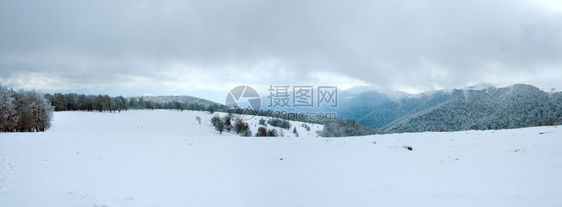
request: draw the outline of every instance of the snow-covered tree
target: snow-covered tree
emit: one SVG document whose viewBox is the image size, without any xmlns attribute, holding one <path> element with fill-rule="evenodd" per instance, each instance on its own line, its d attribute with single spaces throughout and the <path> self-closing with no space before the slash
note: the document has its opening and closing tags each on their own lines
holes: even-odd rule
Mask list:
<svg viewBox="0 0 562 207">
<path fill-rule="evenodd" d="M 49 101 L 44 98 L 44 94 L 40 92 L 36 91 L 30 91 L 29 94 L 36 105 L 36 110 L 34 116 L 35 131 L 44 131 L 50 128 L 51 126 L 51 122 L 53 118 L 53 112 L 54 108 Z"/>
<path fill-rule="evenodd" d="M 138 109 L 139 104 L 137 98 L 130 98 L 129 103 L 129 107 L 132 109 Z"/>
<path fill-rule="evenodd" d="M 14 99 L 12 96 L 11 91 L 4 87 L 0 85 L 0 131 L 7 132 L 13 130 L 16 126 L 18 121 L 18 117 L 16 115 L 16 107 L 14 103 Z"/>
<path fill-rule="evenodd" d="M 50 128 L 53 115 L 54 106 L 46 99 L 44 94 L 36 90 L 26 91 L 21 89 L 17 91 L 8 91 L 11 96 L 13 109 L 15 109 L 15 113 L 7 107 L 6 108 L 9 115 L 7 125 L 3 125 L 2 131 L 34 132 L 44 131 Z M 3 101 L 1 105 L 7 105 L 7 102 Z M 2 90 L 1 94 L 5 94 L 5 90 Z"/>
</svg>

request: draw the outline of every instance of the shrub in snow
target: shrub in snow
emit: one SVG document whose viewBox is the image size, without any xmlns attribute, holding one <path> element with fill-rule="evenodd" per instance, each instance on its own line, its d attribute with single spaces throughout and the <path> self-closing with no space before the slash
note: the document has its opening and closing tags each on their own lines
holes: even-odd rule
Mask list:
<svg viewBox="0 0 562 207">
<path fill-rule="evenodd" d="M 237 118 L 234 125 L 234 129 L 237 134 L 241 134 L 241 136 L 251 136 L 252 134 L 250 128 L 249 130 L 249 125 L 245 122 L 241 120 L 243 119 Z"/>
<path fill-rule="evenodd" d="M 267 130 L 267 136 L 270 137 L 275 137 L 279 136 L 278 131 L 275 129 L 271 129 Z"/>
<path fill-rule="evenodd" d="M 269 130 L 263 127 L 260 127 L 259 126 L 258 131 L 255 136 L 258 137 L 277 137 L 279 135 L 277 130 L 275 129 L 269 129 Z"/>
<path fill-rule="evenodd" d="M 212 122 L 213 126 L 216 126 L 218 122 L 222 122 L 222 121 L 218 115 L 216 115 L 211 119 L 211 124 Z"/>
<path fill-rule="evenodd" d="M 259 121 L 259 124 L 265 126 L 266 126 L 266 119 L 265 121 L 262 117 Z"/>
<path fill-rule="evenodd" d="M 267 136 L 267 132 L 266 128 L 263 127 L 259 127 L 257 132 L 255 136 L 258 137 L 263 137 Z"/>
<path fill-rule="evenodd" d="M 225 128 L 225 124 L 221 118 L 217 115 L 215 115 L 211 120 L 211 122 L 215 128 L 216 130 L 220 132 L 221 135 L 222 133 L 223 132 Z"/>
<path fill-rule="evenodd" d="M 267 123 L 273 126 L 274 126 L 286 129 L 290 129 L 291 125 L 289 121 L 280 119 L 271 119 L 267 121 Z"/>
</svg>

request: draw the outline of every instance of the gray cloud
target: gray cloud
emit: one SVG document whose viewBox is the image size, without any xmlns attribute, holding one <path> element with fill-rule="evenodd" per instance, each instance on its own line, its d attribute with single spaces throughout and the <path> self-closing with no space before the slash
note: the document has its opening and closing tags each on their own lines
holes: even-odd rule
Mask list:
<svg viewBox="0 0 562 207">
<path fill-rule="evenodd" d="M 213 90 L 243 84 L 368 84 L 390 89 L 428 90 L 438 88 L 463 87 L 470 83 L 487 82 L 498 84 L 560 82 L 562 59 L 562 12 L 553 10 L 533 1 L 386 1 L 307 1 L 285 0 L 250 0 L 246 1 L 48 1 L 0 1 L 0 82 L 18 87 L 35 87 L 51 89 L 94 88 L 122 88 L 140 93 L 157 87 L 162 91 L 201 88 Z"/>
</svg>

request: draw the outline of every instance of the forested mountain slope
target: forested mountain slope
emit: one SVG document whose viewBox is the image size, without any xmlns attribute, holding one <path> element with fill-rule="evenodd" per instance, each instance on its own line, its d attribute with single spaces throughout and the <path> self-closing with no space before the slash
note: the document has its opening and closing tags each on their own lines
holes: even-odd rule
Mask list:
<svg viewBox="0 0 562 207">
<path fill-rule="evenodd" d="M 465 91 L 461 96 L 457 96 L 443 103 L 416 113 L 404 116 L 381 128 L 380 130 L 386 133 L 416 132 L 427 131 L 454 131 L 476 129 L 476 130 L 495 129 L 505 129 L 545 125 L 562 124 L 562 92 L 552 93 L 547 93 L 533 86 L 517 84 L 510 87 L 476 91 Z"/>
<path fill-rule="evenodd" d="M 368 107 L 354 108 L 345 108 L 339 111 L 338 112 L 338 118 L 350 119 L 374 128 L 380 128 L 403 116 L 409 115 L 443 103 L 455 97 L 463 94 L 463 90 L 456 89 L 451 91 L 436 91 L 423 93 L 409 98 L 398 99 L 391 101 L 390 100 L 384 103 L 376 103 Z"/>
</svg>

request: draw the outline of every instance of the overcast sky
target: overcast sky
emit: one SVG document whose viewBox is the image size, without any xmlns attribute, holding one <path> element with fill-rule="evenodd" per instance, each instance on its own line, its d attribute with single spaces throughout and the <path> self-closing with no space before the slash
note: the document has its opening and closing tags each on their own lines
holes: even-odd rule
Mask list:
<svg viewBox="0 0 562 207">
<path fill-rule="evenodd" d="M 390 0 L 327 1 L 289 0 L 191 1 L 79 1 L 41 1 L 1 0 L 0 5 L 0 84 L 17 88 L 33 88 L 45 91 L 70 91 L 116 95 L 193 95 L 216 100 L 216 94 L 224 94 L 237 85 L 250 85 L 262 93 L 270 85 L 336 85 L 343 89 L 357 85 L 417 93 L 428 90 L 458 88 L 477 83 L 488 83 L 501 86 L 523 83 L 535 85 L 544 90 L 562 89 L 562 6 L 555 0 L 482 0 L 414 0 L 410 1 Z"/>
</svg>

